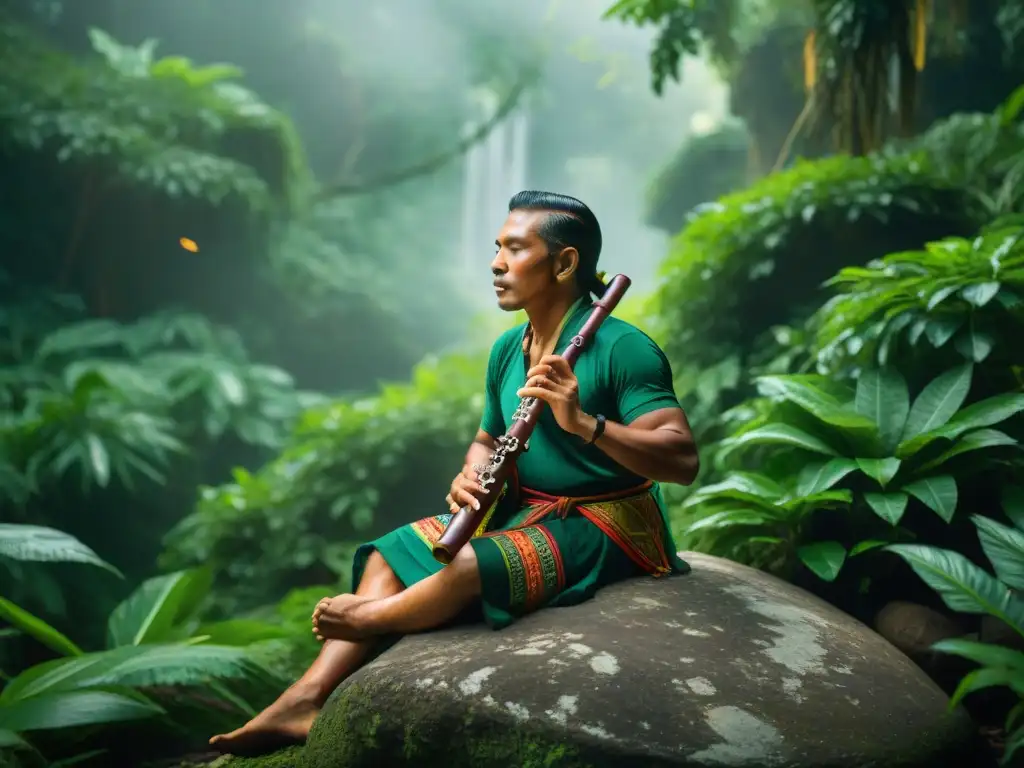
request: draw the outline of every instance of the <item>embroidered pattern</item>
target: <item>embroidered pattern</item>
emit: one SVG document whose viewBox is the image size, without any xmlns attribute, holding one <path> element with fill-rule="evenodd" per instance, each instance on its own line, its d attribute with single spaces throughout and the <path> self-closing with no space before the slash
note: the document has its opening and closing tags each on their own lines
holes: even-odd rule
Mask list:
<svg viewBox="0 0 1024 768">
<path fill-rule="evenodd" d="M 540 525 L 486 534 L 496 545 L 501 553 L 507 569 L 510 593 L 509 598 L 510 607 L 514 610 L 530 611 L 539 607 L 548 599 L 565 587 L 565 572 L 564 565 L 557 543 L 546 528 Z"/>
<path fill-rule="evenodd" d="M 411 524 L 411 528 L 428 547 L 432 548 L 443 533 L 452 517 L 450 512 L 439 515 L 422 519 Z"/>
<path fill-rule="evenodd" d="M 579 505 L 579 511 L 621 548 L 640 566 L 649 573 L 658 576 L 671 572 L 670 562 L 665 549 L 662 517 L 656 501 L 650 493 L 623 499 Z"/>
</svg>

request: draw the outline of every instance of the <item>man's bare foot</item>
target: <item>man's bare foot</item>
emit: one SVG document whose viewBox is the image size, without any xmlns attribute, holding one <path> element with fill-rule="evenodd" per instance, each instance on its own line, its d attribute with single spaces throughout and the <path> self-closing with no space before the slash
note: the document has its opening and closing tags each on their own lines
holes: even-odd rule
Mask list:
<svg viewBox="0 0 1024 768">
<path fill-rule="evenodd" d="M 342 594 L 330 599 L 325 605 L 318 606 L 319 613 L 315 620 L 314 630 L 318 638 L 335 640 L 358 641 L 368 639 L 376 634 L 364 620 L 361 609 L 374 599 L 352 594 Z"/>
<path fill-rule="evenodd" d="M 304 742 L 321 708 L 315 700 L 303 692 L 291 688 L 283 693 L 276 701 L 243 726 L 229 733 L 217 735 L 210 739 L 209 744 L 221 752 L 239 755 L 250 755 L 266 753 L 291 744 Z"/>
</svg>

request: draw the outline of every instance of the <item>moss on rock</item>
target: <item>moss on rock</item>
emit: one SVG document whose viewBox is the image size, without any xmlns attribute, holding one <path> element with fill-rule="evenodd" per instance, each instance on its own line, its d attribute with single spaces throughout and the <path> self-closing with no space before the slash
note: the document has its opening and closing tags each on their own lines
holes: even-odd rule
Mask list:
<svg viewBox="0 0 1024 768">
<path fill-rule="evenodd" d="M 495 721 L 481 708 L 471 708 L 462 716 L 437 712 L 436 699 L 410 699 L 402 688 L 389 685 L 386 680 L 372 679 L 355 683 L 341 690 L 330 702 L 317 722 L 299 764 L 305 768 L 354 768 L 382 763 L 393 766 L 464 768 L 486 765 L 514 765 L 526 768 L 596 768 L 601 764 L 583 755 L 579 749 L 554 740 L 536 728 L 507 727 Z M 385 718 L 384 712 L 399 716 Z"/>
</svg>

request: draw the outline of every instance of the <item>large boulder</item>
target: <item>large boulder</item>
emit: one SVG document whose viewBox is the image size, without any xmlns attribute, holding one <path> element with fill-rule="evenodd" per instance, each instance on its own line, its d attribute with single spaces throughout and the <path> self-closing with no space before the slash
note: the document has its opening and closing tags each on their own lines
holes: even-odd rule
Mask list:
<svg viewBox="0 0 1024 768">
<path fill-rule="evenodd" d="M 352 677 L 333 697 L 315 726 L 306 747 L 252 764 L 353 768 L 367 766 L 490 766 L 564 768 L 692 766 L 755 768 L 968 768 L 991 764 L 979 749 L 970 720 L 960 709 L 949 713 L 947 697 L 908 658 L 873 631 L 804 591 L 753 569 L 710 556 L 684 552 L 694 571 L 688 575 L 658 580 L 641 578 L 607 588 L 585 605 L 541 611 L 498 633 L 481 626 L 464 626 L 405 639 Z"/>
</svg>

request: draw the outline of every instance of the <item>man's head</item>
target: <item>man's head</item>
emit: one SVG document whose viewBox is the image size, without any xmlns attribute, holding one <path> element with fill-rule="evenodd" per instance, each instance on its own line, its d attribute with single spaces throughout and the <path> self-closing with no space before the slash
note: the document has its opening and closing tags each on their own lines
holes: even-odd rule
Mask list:
<svg viewBox="0 0 1024 768">
<path fill-rule="evenodd" d="M 540 191 L 523 191 L 513 196 L 509 203 L 509 215 L 496 240 L 498 251 L 492 263 L 499 306 L 508 311 L 520 310 L 537 301 L 549 301 L 561 295 L 600 294 L 605 289 L 597 276 L 596 269 L 602 243 L 601 230 L 595 215 L 584 203 L 572 197 Z"/>
</svg>

